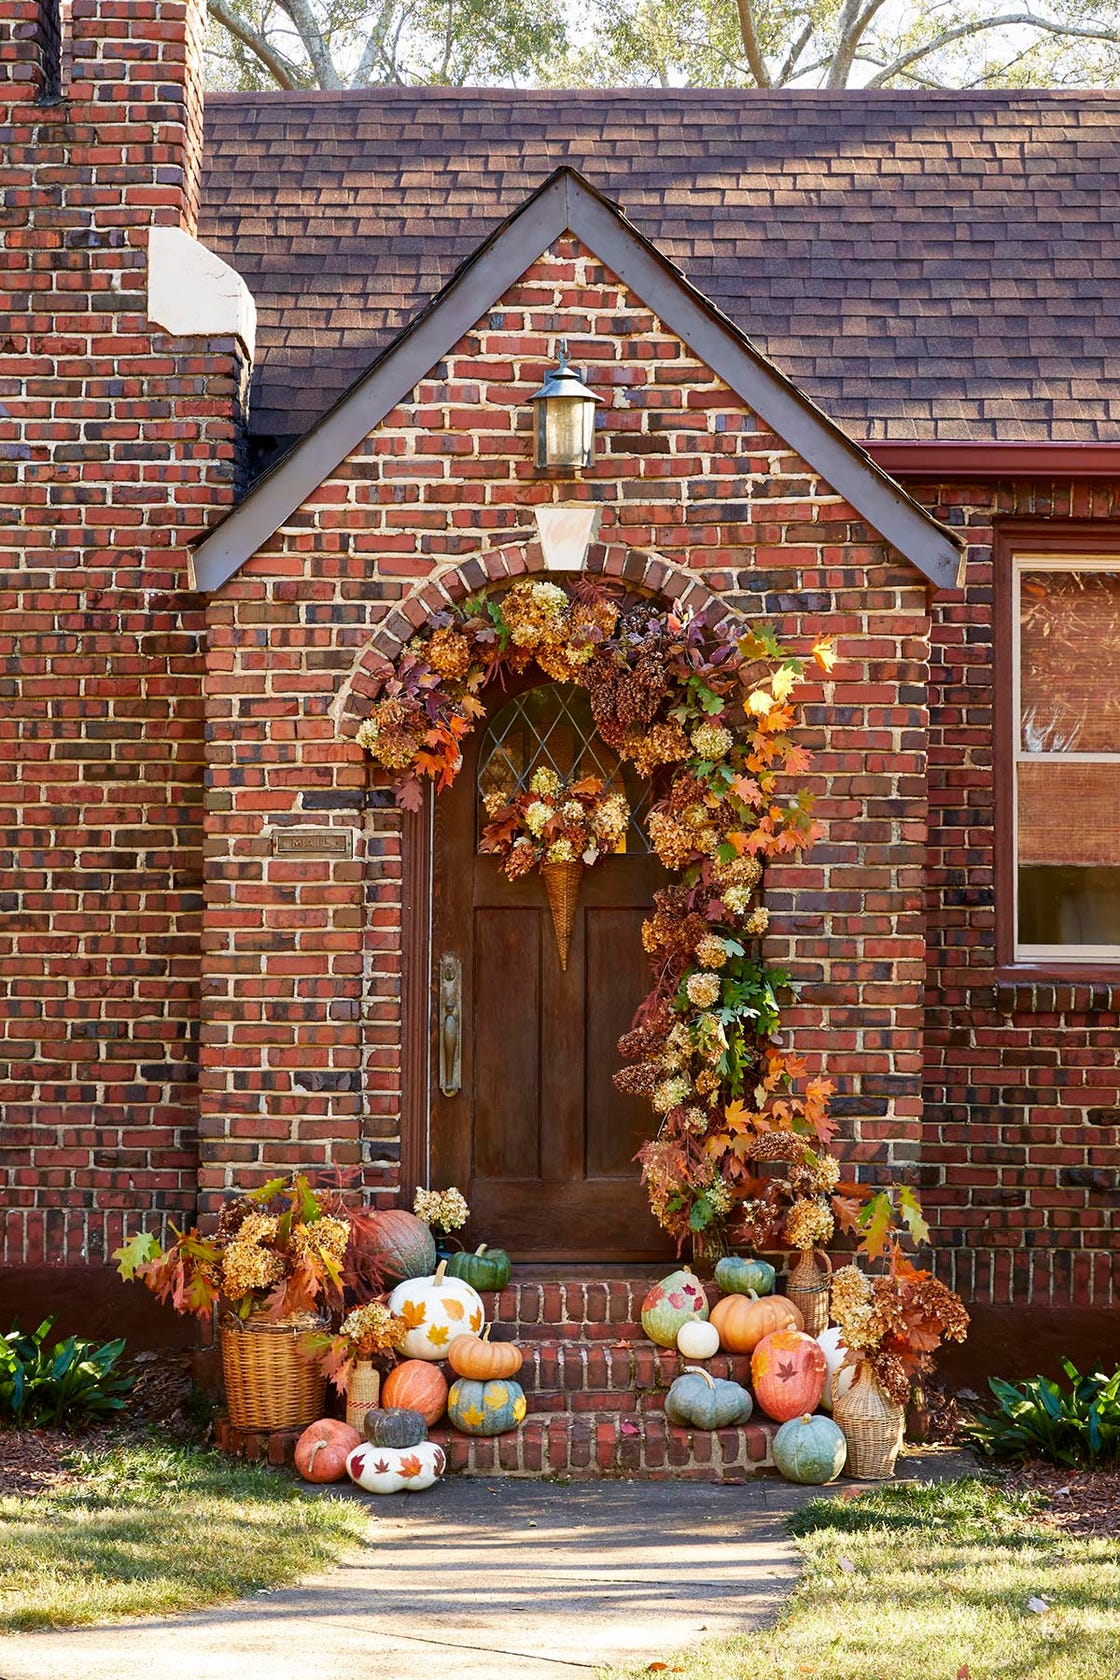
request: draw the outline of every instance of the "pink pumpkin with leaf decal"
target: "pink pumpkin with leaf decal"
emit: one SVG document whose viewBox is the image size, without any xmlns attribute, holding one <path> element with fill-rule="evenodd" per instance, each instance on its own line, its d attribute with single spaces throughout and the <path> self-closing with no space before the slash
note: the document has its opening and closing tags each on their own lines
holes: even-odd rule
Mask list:
<svg viewBox="0 0 1120 1680">
<path fill-rule="evenodd" d="M 823 1351 L 815 1339 L 801 1331 L 785 1329 L 773 1332 L 758 1343 L 751 1358 L 751 1375 L 756 1399 L 768 1416 L 781 1423 L 814 1412 L 821 1400 L 827 1373 L 827 1362 Z"/>
</svg>

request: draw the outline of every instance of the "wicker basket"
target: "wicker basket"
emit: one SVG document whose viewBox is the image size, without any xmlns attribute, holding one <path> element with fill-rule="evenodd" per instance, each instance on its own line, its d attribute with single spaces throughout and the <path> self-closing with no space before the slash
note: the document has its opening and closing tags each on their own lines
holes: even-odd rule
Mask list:
<svg viewBox="0 0 1120 1680">
<path fill-rule="evenodd" d="M 380 1391 L 380 1375 L 370 1360 L 358 1360 L 355 1366 L 346 1389 L 346 1423 L 364 1436 L 366 1415 L 369 1410 L 378 1406 Z"/>
<path fill-rule="evenodd" d="M 804 1331 L 815 1338 L 827 1327 L 829 1320 L 830 1292 L 832 1265 L 828 1255 L 811 1249 L 803 1253 L 789 1275 L 785 1295 L 801 1313 L 804 1320 Z"/>
<path fill-rule="evenodd" d="M 243 1321 L 231 1316 L 224 1317 L 219 1328 L 224 1381 L 230 1420 L 235 1428 L 263 1432 L 304 1427 L 324 1415 L 325 1381 L 316 1359 L 302 1350 L 300 1341 L 309 1331 L 322 1328 L 324 1321 L 311 1313 L 274 1323 L 255 1316 Z"/>
<path fill-rule="evenodd" d="M 902 1443 L 904 1426 L 904 1408 L 893 1401 L 883 1392 L 869 1364 L 861 1360 L 856 1367 L 851 1385 L 842 1392 L 833 1389 L 833 1417 L 843 1431 L 848 1447 L 846 1473 L 856 1480 L 891 1479 Z"/>
<path fill-rule="evenodd" d="M 557 949 L 562 970 L 566 972 L 584 866 L 581 861 L 542 863 L 541 870 L 551 911 Z"/>
</svg>

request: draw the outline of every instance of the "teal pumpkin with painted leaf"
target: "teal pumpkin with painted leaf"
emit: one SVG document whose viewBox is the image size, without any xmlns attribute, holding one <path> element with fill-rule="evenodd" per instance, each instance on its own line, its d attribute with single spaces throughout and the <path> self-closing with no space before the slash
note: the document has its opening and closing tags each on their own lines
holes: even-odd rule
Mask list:
<svg viewBox="0 0 1120 1680">
<path fill-rule="evenodd" d="M 682 1326 L 691 1319 L 706 1320 L 709 1315 L 708 1303 L 702 1284 L 692 1271 L 685 1268 L 665 1277 L 648 1292 L 642 1305 L 641 1320 L 643 1331 L 650 1340 L 666 1348 L 675 1348 L 677 1336 Z"/>
<path fill-rule="evenodd" d="M 759 1296 L 770 1295 L 773 1291 L 776 1279 L 775 1268 L 763 1260 L 752 1256 L 727 1256 L 720 1259 L 715 1268 L 715 1280 L 718 1288 L 725 1294 L 748 1294 L 752 1292 Z"/>
<path fill-rule="evenodd" d="M 834 1480 L 844 1467 L 847 1455 L 847 1442 L 841 1429 L 828 1417 L 804 1414 L 784 1422 L 773 1438 L 772 1451 L 775 1464 L 784 1478 L 803 1485 L 824 1485 Z"/>
<path fill-rule="evenodd" d="M 448 1395 L 447 1416 L 455 1427 L 469 1434 L 483 1436 L 493 1436 L 516 1428 L 526 1416 L 527 1404 L 523 1390 L 518 1383 L 509 1379 L 480 1380 L 460 1378 L 452 1384 Z"/>
</svg>

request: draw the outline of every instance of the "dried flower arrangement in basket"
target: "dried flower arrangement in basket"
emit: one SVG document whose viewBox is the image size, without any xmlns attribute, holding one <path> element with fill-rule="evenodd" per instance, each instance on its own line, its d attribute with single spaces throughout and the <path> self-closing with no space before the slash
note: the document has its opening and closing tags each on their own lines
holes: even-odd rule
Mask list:
<svg viewBox="0 0 1120 1680">
<path fill-rule="evenodd" d="M 566 970 L 580 880 L 586 867 L 591 867 L 604 855 L 618 850 L 625 838 L 631 810 L 623 794 L 609 789 L 600 777 L 589 776 L 565 782 L 552 768 L 542 765 L 533 772 L 527 789 L 508 800 L 498 793 L 487 797 L 486 808 L 490 820 L 483 832 L 480 851 L 499 854 L 507 878 L 515 881 L 537 868 L 541 871 L 549 898 L 561 967 Z"/>
</svg>

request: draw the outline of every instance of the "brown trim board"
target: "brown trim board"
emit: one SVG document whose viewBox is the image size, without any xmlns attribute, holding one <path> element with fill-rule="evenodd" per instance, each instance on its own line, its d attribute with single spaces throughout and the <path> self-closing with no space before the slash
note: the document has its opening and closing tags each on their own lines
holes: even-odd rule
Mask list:
<svg viewBox="0 0 1120 1680">
<path fill-rule="evenodd" d="M 570 230 L 672 331 L 882 536 L 938 588 L 959 587 L 965 562 L 961 540 L 932 517 L 809 400 L 604 197 L 567 166 L 555 172 L 480 248 L 338 402 L 269 470 L 193 551 L 193 587 L 206 591 L 217 589 L 244 564 L 551 244 Z"/>
</svg>

